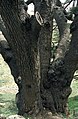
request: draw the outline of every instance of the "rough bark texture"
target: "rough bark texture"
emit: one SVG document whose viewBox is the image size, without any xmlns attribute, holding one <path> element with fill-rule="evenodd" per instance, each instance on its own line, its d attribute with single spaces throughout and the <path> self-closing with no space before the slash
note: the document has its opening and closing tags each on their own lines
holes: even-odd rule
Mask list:
<svg viewBox="0 0 78 119">
<path fill-rule="evenodd" d="M 31 29 L 28 31 L 25 26 L 25 24 L 21 23 L 19 17 L 17 16 L 18 14 L 16 10 L 17 10 L 16 6 L 12 6 L 14 5 L 10 2 L 12 1 L 7 1 L 5 4 L 5 1 L 2 1 L 2 11 L 4 11 L 0 13 L 2 13 L 2 17 L 5 23 L 7 31 L 9 30 L 10 40 L 8 38 L 8 41 L 14 52 L 14 54 L 16 58 L 19 69 L 20 75 L 22 79 L 21 82 L 22 87 L 21 87 L 20 91 L 17 96 L 17 105 L 19 109 L 19 114 L 24 114 L 26 110 L 27 111 L 28 111 L 33 107 L 34 107 L 35 102 L 36 100 L 37 86 L 36 82 L 37 83 L 36 77 L 34 75 L 36 74 L 33 74 L 35 68 L 34 63 L 35 65 L 34 61 L 35 62 L 34 56 L 35 52 L 36 52 L 34 47 L 30 45 L 34 45 L 32 44 L 32 40 L 35 41 L 36 39 L 33 40 L 33 35 L 32 37 Z M 32 62 L 31 60 L 32 58 Z"/>
<path fill-rule="evenodd" d="M 45 75 L 44 72 L 45 67 L 46 67 L 46 69 L 45 73 L 47 73 L 48 65 L 49 65 L 50 51 L 48 46 L 47 43 L 50 45 L 51 34 L 52 20 L 52 15 L 49 19 L 49 17 L 51 13 L 51 2 L 40 1 L 36 1 L 34 0 L 35 7 L 35 11 L 38 11 L 44 22 L 41 27 L 40 25 L 35 17 L 33 17 L 29 18 L 27 15 L 26 18 L 22 16 L 26 15 L 26 11 L 23 9 L 24 5 L 20 0 L 18 2 L 19 5 L 17 6 L 17 1 L 7 0 L 5 4 L 5 0 L 2 1 L 1 2 L 1 15 L 3 20 L 5 24 L 6 29 L 10 37 L 10 40 L 8 37 L 7 40 L 8 42 L 13 51 L 14 55 L 16 59 L 19 70 L 19 73 L 21 77 L 21 87 L 16 97 L 17 101 L 18 113 L 22 115 L 23 114 L 26 112 L 28 112 L 31 110 L 36 113 L 37 109 L 40 104 L 38 103 L 41 101 L 40 98 L 41 97 L 39 93 L 40 93 L 40 89 L 39 73 L 39 68 L 37 68 L 38 66 L 37 67 L 39 60 L 38 55 L 39 48 L 42 52 L 42 50 L 37 46 L 39 42 L 43 42 L 40 40 L 45 40 L 45 44 L 44 51 L 47 58 L 46 63 L 43 64 L 47 65 L 44 67 L 42 66 L 43 60 L 42 58 L 41 61 L 41 67 L 40 71 L 43 68 L 42 74 Z M 43 30 L 45 34 L 46 32 L 46 36 L 44 35 L 43 37 Z M 39 39 L 38 41 L 39 33 L 41 34 Z M 47 50 L 47 56 L 46 54 L 45 50 L 46 52 Z M 18 14 L 19 12 L 19 17 L 18 18 Z M 39 107 L 40 109 L 41 107 L 41 106 Z M 49 37 L 49 42 L 48 40 Z M 42 57 L 44 56 L 39 56 Z M 42 27 L 42 29 L 40 28 Z M 19 11 L 18 10 L 19 8 Z M 27 24 L 28 23 L 30 24 Z M 40 30 L 41 29 L 41 32 Z"/>
<path fill-rule="evenodd" d="M 68 29 L 66 19 L 63 12 L 63 11 L 61 7 L 55 6 L 53 11 L 55 20 L 56 20 L 58 26 L 60 37 L 59 36 L 60 40 L 57 42 L 59 42 L 58 45 L 58 47 L 56 51 L 55 59 L 54 63 L 53 61 L 51 66 L 50 64 L 50 67 L 48 71 L 48 81 L 45 80 L 44 85 L 44 86 L 47 90 L 47 94 L 48 96 L 46 100 L 46 96 L 44 100 L 44 105 L 50 109 L 51 111 L 55 113 L 56 112 L 65 112 L 67 108 L 67 101 L 68 97 L 71 92 L 71 90 L 70 86 L 68 87 L 66 87 L 68 82 L 66 80 L 68 79 L 65 79 L 66 73 L 66 69 L 64 65 L 65 65 L 64 60 L 65 55 L 68 49 L 68 46 L 70 38 L 69 35 L 70 37 L 69 27 Z M 49 105 L 47 102 L 49 101 Z M 59 22 L 62 21 L 62 23 Z M 48 98 L 49 96 L 49 99 Z"/>
<path fill-rule="evenodd" d="M 24 8 L 25 8 L 25 5 L 23 0 L 7 0 L 5 4 L 5 0 L 1 0 L 1 15 L 3 20 L 5 24 L 6 30 L 9 35 L 9 37 L 5 35 L 6 38 L 9 44 L 13 51 L 13 53 L 16 59 L 17 64 L 19 69 L 19 73 L 21 77 L 21 86 L 18 93 L 16 97 L 17 101 L 18 112 L 21 116 L 22 115 L 27 112 L 30 113 L 35 113 L 35 116 L 37 116 L 37 118 L 50 119 L 49 116 L 44 115 L 44 113 L 48 112 L 45 110 L 47 109 L 54 113 L 59 112 L 65 112 L 67 107 L 67 102 L 69 94 L 70 96 L 71 90 L 70 86 L 73 76 L 74 72 L 75 72 L 78 59 L 77 60 L 78 56 L 77 49 L 76 50 L 77 46 L 78 39 L 76 35 L 78 31 L 77 29 L 73 32 L 72 33 L 72 39 L 70 43 L 70 46 L 68 51 L 66 51 L 68 47 L 67 42 L 68 40 L 65 38 L 69 38 L 69 33 L 66 27 L 62 27 L 63 33 L 60 28 L 60 23 L 59 26 L 60 36 L 61 40 L 59 42 L 55 60 L 50 66 L 50 53 L 52 30 L 52 22 L 53 16 L 52 14 L 53 8 L 54 10 L 59 7 L 54 8 L 55 4 L 57 3 L 57 0 L 37 0 L 31 1 L 33 0 L 28 0 L 27 4 L 33 2 L 35 6 L 35 14 L 33 17 L 29 17 L 29 16 Z M 43 110 L 41 115 L 41 117 L 37 115 L 40 110 Z M 51 112 L 50 116 L 51 118 L 52 114 Z M 54 17 L 57 19 L 57 16 Z M 67 23 L 63 23 L 61 24 L 65 24 Z M 44 111 L 44 107 L 46 108 Z M 59 8 L 58 11 L 60 10 Z"/>
<path fill-rule="evenodd" d="M 55 6 L 53 12 L 54 18 L 56 21 L 58 28 L 59 32 L 59 36 L 58 45 L 55 58 L 56 59 L 60 57 L 61 58 L 62 56 L 63 58 L 65 54 L 69 47 L 70 39 L 70 30 L 67 23 L 67 18 L 66 18 L 64 13 L 64 9 L 61 4 L 59 6 L 59 0 L 57 2 L 57 6 Z"/>
<path fill-rule="evenodd" d="M 68 114 L 67 109 L 67 104 L 68 96 L 69 96 L 71 92 L 71 87 L 70 89 L 71 82 L 73 78 L 74 72 L 76 71 L 78 60 L 78 44 L 77 46 L 78 42 L 78 38 L 77 36 L 78 30 L 77 26 L 78 22 L 78 18 L 76 15 L 73 22 L 74 23 L 72 23 L 70 28 L 71 28 L 70 30 L 72 34 L 71 41 L 68 49 L 66 52 L 66 49 L 64 44 L 65 44 L 67 40 L 66 39 L 65 37 L 69 35 L 63 34 L 64 39 L 62 38 L 59 44 L 61 43 L 62 47 L 64 45 L 63 49 L 60 45 L 58 47 L 56 56 L 55 61 L 54 61 L 49 69 L 48 74 L 48 79 L 47 84 L 49 84 L 45 86 L 45 88 L 49 88 L 48 90 L 50 91 L 53 99 L 55 111 L 58 112 L 66 112 L 64 113 Z M 58 50 L 59 49 L 63 52 L 58 52 Z M 58 56 L 57 58 L 57 54 L 59 54 Z M 66 41 L 64 41 L 65 39 Z"/>
<path fill-rule="evenodd" d="M 64 33 L 65 28 L 66 30 L 67 20 L 64 14 L 62 6 L 57 6 L 59 5 L 55 6 L 53 12 L 54 18 L 56 21 L 59 31 L 60 38 L 62 38 L 62 37 Z M 61 22 L 60 23 L 60 21 L 61 21 Z"/>
</svg>

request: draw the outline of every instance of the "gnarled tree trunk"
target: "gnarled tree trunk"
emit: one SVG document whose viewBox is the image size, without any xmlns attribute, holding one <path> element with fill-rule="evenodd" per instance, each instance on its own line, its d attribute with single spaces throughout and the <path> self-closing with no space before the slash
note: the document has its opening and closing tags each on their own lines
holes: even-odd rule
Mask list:
<svg viewBox="0 0 78 119">
<path fill-rule="evenodd" d="M 75 34 L 77 31 L 73 32 L 72 37 L 72 39 L 70 43 L 69 50 L 67 50 L 68 47 L 66 38 L 69 38 L 69 35 L 65 33 L 67 30 L 65 26 L 63 29 L 63 35 L 59 28 L 60 34 L 60 38 L 58 47 L 55 60 L 50 66 L 50 51 L 51 45 L 52 27 L 53 11 L 54 7 L 56 4 L 57 0 L 37 0 L 31 1 L 33 0 L 28 0 L 27 4 L 33 2 L 35 6 L 35 15 L 31 17 L 27 14 L 26 7 L 23 0 L 7 0 L 5 3 L 5 0 L 1 0 L 1 15 L 3 20 L 5 24 L 6 30 L 9 36 L 9 37 L 5 35 L 6 38 L 11 48 L 16 59 L 17 65 L 19 69 L 19 73 L 21 78 L 20 89 L 17 95 L 17 102 L 18 112 L 21 116 L 25 113 L 31 113 L 29 112 L 35 113 L 35 117 L 40 112 L 38 111 L 44 110 L 44 107 L 54 113 L 59 112 L 65 112 L 67 104 L 68 97 L 71 92 L 71 90 L 70 86 L 73 76 L 74 73 L 76 69 L 77 61 L 77 49 L 74 48 L 74 43 L 76 48 L 77 44 L 77 37 L 74 41 Z"/>
<path fill-rule="evenodd" d="M 72 34 L 71 40 L 68 48 L 67 41 L 68 39 L 65 38 L 69 38 L 69 34 L 65 32 L 62 33 L 64 33 L 63 36 L 60 41 L 57 49 L 55 60 L 52 64 L 50 68 L 49 67 L 48 75 L 48 79 L 47 83 L 49 86 L 44 87 L 46 88 L 50 87 L 49 88 L 48 90 L 51 92 L 52 98 L 53 96 L 54 107 L 57 113 L 58 112 L 66 112 L 64 113 L 68 114 L 67 110 L 68 112 L 67 106 L 68 96 L 70 95 L 71 91 L 72 91 L 70 87 L 72 79 L 73 79 L 74 72 L 76 71 L 78 60 L 78 55 L 77 50 L 78 50 L 77 46 L 78 42 L 77 32 L 78 32 L 77 26 L 78 22 L 77 23 L 78 18 L 76 15 L 73 22 L 71 25 L 70 30 Z M 66 29 L 63 30 L 66 31 Z"/>
<path fill-rule="evenodd" d="M 5 24 L 6 30 L 9 35 L 9 38 L 7 38 L 6 34 L 5 36 L 13 52 L 16 59 L 17 64 L 19 69 L 19 73 L 21 77 L 21 86 L 19 91 L 17 95 L 17 101 L 18 113 L 22 115 L 27 112 L 30 112 L 32 109 L 32 113 L 38 111 L 41 107 L 43 105 L 39 104 L 43 102 L 39 102 L 41 101 L 40 88 L 40 80 L 39 71 L 37 70 L 42 70 L 42 69 L 46 68 L 46 72 L 47 74 L 49 62 L 50 56 L 50 51 L 47 44 L 48 43 L 50 48 L 50 43 L 52 28 L 52 16 L 50 16 L 51 12 L 52 12 L 51 9 L 53 9 L 51 5 L 51 1 L 48 2 L 44 1 L 38 1 L 34 0 L 35 10 L 36 14 L 38 13 L 42 19 L 43 23 L 39 24 L 39 22 L 35 16 L 29 18 L 29 16 L 24 16 L 26 17 L 25 20 L 23 16 L 27 14 L 25 10 L 24 9 L 24 1 L 19 0 L 17 6 L 17 0 L 15 1 L 11 0 L 7 0 L 6 2 L 6 4 L 4 0 L 2 1 L 1 2 L 1 15 L 3 20 Z M 39 65 L 39 53 L 37 53 L 43 51 L 38 47 L 42 47 L 37 45 L 42 42 L 45 42 L 40 40 L 45 40 L 46 45 L 44 48 L 44 52 L 47 51 L 47 57 L 46 64 L 44 63 L 46 65 L 48 66 L 44 67 L 42 57 L 40 54 L 41 60 L 41 65 L 40 63 L 41 68 L 37 68 Z M 43 31 L 47 34 L 43 36 Z M 43 72 L 45 70 L 41 71 Z M 49 42 L 48 40 L 49 37 Z M 38 50 L 40 49 L 41 51 Z M 48 29 L 49 27 L 49 31 Z"/>
</svg>

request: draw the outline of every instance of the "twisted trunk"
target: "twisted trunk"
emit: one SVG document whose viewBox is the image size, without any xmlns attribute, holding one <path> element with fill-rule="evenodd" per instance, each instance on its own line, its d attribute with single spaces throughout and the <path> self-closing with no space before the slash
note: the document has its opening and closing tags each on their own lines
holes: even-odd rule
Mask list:
<svg viewBox="0 0 78 119">
<path fill-rule="evenodd" d="M 38 110 L 43 107 L 42 106 L 41 98 L 40 91 L 40 75 L 39 54 L 39 50 L 38 45 L 39 41 L 44 40 L 43 37 L 48 43 L 50 47 L 50 39 L 48 42 L 48 38 L 52 39 L 51 38 L 51 34 L 52 20 L 52 15 L 47 23 L 46 19 L 48 15 L 48 19 L 51 12 L 51 3 L 49 3 L 49 7 L 45 1 L 41 2 L 40 1 L 34 2 L 35 6 L 35 11 L 38 11 L 44 22 L 44 25 L 40 26 L 39 22 L 38 21 L 34 16 L 30 18 L 27 15 L 26 19 L 22 16 L 23 11 L 24 12 L 27 13 L 23 9 L 24 6 L 20 0 L 17 7 L 17 1 L 12 1 L 7 0 L 5 4 L 5 0 L 1 1 L 1 2 L 1 15 L 3 20 L 5 24 L 6 30 L 9 35 L 9 39 L 5 34 L 5 37 L 7 40 L 13 52 L 16 59 L 17 65 L 19 69 L 19 73 L 21 78 L 20 88 L 18 93 L 16 96 L 18 111 L 19 114 L 22 115 L 27 112 L 30 112 L 32 109 L 32 113 L 38 113 Z M 47 51 L 47 66 L 46 68 L 48 69 L 50 55 L 49 54 L 49 48 Z M 47 33 L 47 37 L 38 34 L 42 34 L 43 30 L 45 34 L 46 33 Z M 42 6 L 43 4 L 46 9 L 47 7 L 47 10 L 43 9 L 41 11 Z M 43 64 L 43 59 L 41 59 L 41 60 Z M 22 13 L 20 11 L 22 8 Z M 46 46 L 46 50 L 47 48 L 49 46 Z M 24 21 L 25 19 L 26 20 L 25 23 Z M 50 29 L 48 32 L 48 28 Z M 18 8 L 19 9 L 19 13 L 18 10 Z M 19 16 L 18 15 L 20 12 Z M 25 15 L 24 13 L 23 15 Z M 41 28 L 42 26 L 42 30 Z M 49 32 L 50 30 L 50 34 Z M 47 73 L 46 71 L 45 73 Z M 44 12 L 45 11 L 47 12 Z M 23 23 L 22 21 L 23 20 Z"/>
<path fill-rule="evenodd" d="M 19 73 L 21 77 L 20 89 L 16 97 L 17 97 L 17 105 L 20 116 L 27 112 L 31 113 L 29 112 L 35 113 L 35 116 L 39 116 L 37 115 L 39 111 L 44 110 L 44 107 L 49 109 L 50 111 L 54 113 L 59 112 L 65 112 L 67 107 L 67 103 L 68 97 L 71 92 L 71 90 L 70 86 L 73 76 L 74 73 L 76 69 L 77 61 L 77 41 L 77 37 L 75 38 L 76 33 L 77 35 L 77 28 L 76 31 L 72 33 L 72 38 L 70 44 L 69 50 L 67 50 L 68 47 L 67 42 L 67 38 L 69 38 L 69 34 L 65 33 L 68 31 L 65 26 L 63 29 L 63 35 L 60 29 L 60 33 L 61 39 L 59 42 L 55 60 L 50 66 L 50 50 L 51 46 L 52 26 L 52 21 L 53 17 L 52 13 L 53 13 L 54 6 L 58 0 L 54 1 L 46 1 L 34 0 L 35 10 L 35 16 L 34 16 L 30 18 L 24 8 L 24 2 L 23 0 L 19 0 L 18 6 L 17 4 L 17 0 L 15 1 L 11 0 L 7 0 L 5 4 L 5 0 L 1 0 L 1 15 L 3 20 L 5 24 L 6 30 L 9 35 L 9 39 L 5 34 L 5 36 L 14 54 L 19 69 Z M 32 0 L 29 2 L 31 3 L 33 1 Z M 75 46 L 76 48 L 74 48 L 74 44 Z"/>
<path fill-rule="evenodd" d="M 78 17 L 76 15 L 73 22 L 74 23 L 72 23 L 70 28 L 71 28 L 70 30 L 72 34 L 71 40 L 69 46 L 68 48 L 67 45 L 68 47 L 67 42 L 68 39 L 66 38 L 69 38 L 69 34 L 67 33 L 66 32 L 66 28 L 63 33 L 64 33 L 62 38 L 60 42 L 59 43 L 56 54 L 55 60 L 50 67 L 48 73 L 48 79 L 47 84 L 45 88 L 49 88 L 48 90 L 50 91 L 53 99 L 55 111 L 58 112 L 65 112 L 68 117 L 69 112 L 68 114 L 67 104 L 68 98 L 71 92 L 72 91 L 70 87 L 72 79 L 73 79 L 74 72 L 76 71 L 78 60 L 78 52 L 77 54 L 78 47 L 77 49 L 78 45 L 77 46 L 78 42 L 78 39 L 77 34 L 78 30 L 77 26 L 78 22 L 76 21 L 78 21 Z"/>
</svg>

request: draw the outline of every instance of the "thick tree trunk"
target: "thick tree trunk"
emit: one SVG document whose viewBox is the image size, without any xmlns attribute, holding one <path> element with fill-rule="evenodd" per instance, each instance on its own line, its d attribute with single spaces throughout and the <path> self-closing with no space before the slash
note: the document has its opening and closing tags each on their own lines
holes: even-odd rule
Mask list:
<svg viewBox="0 0 78 119">
<path fill-rule="evenodd" d="M 21 77 L 21 86 L 19 91 L 17 95 L 17 103 L 19 114 L 23 115 L 24 113 L 29 112 L 35 113 L 36 117 L 41 108 L 43 111 L 43 107 L 47 108 L 54 113 L 59 112 L 65 112 L 66 110 L 67 103 L 68 97 L 71 92 L 71 90 L 70 85 L 73 77 L 74 71 L 75 73 L 78 58 L 77 55 L 77 50 L 78 49 L 74 48 L 74 44 L 76 48 L 77 44 L 77 37 L 75 38 L 77 31 L 73 32 L 72 37 L 72 38 L 69 49 L 66 53 L 67 46 L 68 48 L 67 42 L 68 34 L 66 34 L 66 27 L 62 29 L 64 30 L 63 35 L 60 29 L 60 37 L 61 39 L 59 43 L 55 60 L 50 67 L 50 53 L 52 30 L 52 18 L 53 20 L 52 12 L 57 0 L 53 1 L 44 0 L 42 1 L 38 0 L 34 0 L 35 10 L 35 16 L 29 18 L 24 8 L 23 0 L 19 0 L 18 7 L 17 4 L 17 0 L 15 1 L 11 0 L 7 0 L 5 4 L 5 0 L 1 0 L 1 15 L 6 27 L 6 29 L 10 37 L 11 38 L 7 38 L 5 34 L 5 38 L 6 37 L 9 44 L 13 51 L 14 55 L 16 59 L 19 70 L 19 73 Z M 31 3 L 33 1 L 32 0 L 29 2 Z M 19 12 L 18 10 L 19 7 Z M 19 15 L 17 14 L 20 13 Z"/>
<path fill-rule="evenodd" d="M 66 19 L 62 10 L 61 7 L 55 6 L 53 11 L 55 20 L 56 20 L 59 30 L 60 38 L 59 36 L 60 40 L 57 42 L 59 42 L 58 45 L 58 47 L 56 51 L 55 60 L 56 61 L 52 62 L 52 66 L 51 64 L 48 72 L 48 81 L 44 80 L 44 88 L 48 89 L 45 91 L 44 92 L 43 98 L 44 97 L 46 98 L 43 101 L 44 106 L 49 108 L 52 112 L 56 113 L 57 112 L 64 112 L 67 108 L 67 99 L 69 95 L 71 92 L 71 88 L 69 87 L 61 86 L 63 85 L 66 83 L 64 81 L 64 84 L 63 84 L 63 80 L 65 81 L 64 76 L 65 71 L 64 64 L 64 59 L 66 52 L 68 49 L 70 37 L 69 38 L 70 34 L 69 29 L 67 26 L 67 24 Z M 48 97 L 46 97 L 44 96 L 46 91 L 48 96 Z M 65 97 L 61 96 L 64 94 Z M 59 22 L 62 21 L 62 23 Z M 47 98 L 49 97 L 49 99 Z"/>
<path fill-rule="evenodd" d="M 34 55 L 36 51 L 35 50 L 34 46 L 30 46 L 33 45 L 32 42 L 33 41 L 35 41 L 36 39 L 33 40 L 33 38 L 32 34 L 31 29 L 28 31 L 26 30 L 25 25 L 25 24 L 20 23 L 19 18 L 17 15 L 18 15 L 16 9 L 17 9 L 15 5 L 14 7 L 12 3 L 11 5 L 11 1 L 7 1 L 5 4 L 5 1 L 2 1 L 1 8 L 2 6 L 2 10 L 1 14 L 3 19 L 4 20 L 7 31 L 9 30 L 10 39 L 11 40 L 7 39 L 9 44 L 10 44 L 11 47 L 14 52 L 15 57 L 19 68 L 19 72 L 22 79 L 21 82 L 21 87 L 20 91 L 17 95 L 17 105 L 19 110 L 19 114 L 23 114 L 27 111 L 31 110 L 33 107 L 34 109 L 35 103 L 38 97 L 37 96 L 37 82 L 36 78 L 35 73 L 33 74 L 35 67 Z"/>
<path fill-rule="evenodd" d="M 24 23 L 24 20 L 19 18 L 23 18 L 22 14 L 19 14 L 20 15 L 22 16 L 18 17 L 18 11 L 18 7 L 22 8 L 25 5 L 21 5 L 21 3 L 19 0 L 20 5 L 17 7 L 15 1 L 10 0 L 12 1 L 7 0 L 5 4 L 5 0 L 1 1 L 1 15 L 6 27 L 7 32 L 9 33 L 10 39 L 8 37 L 7 40 L 8 42 L 13 51 L 14 55 L 16 59 L 19 70 L 19 73 L 21 77 L 21 86 L 19 91 L 16 97 L 17 97 L 17 101 L 18 113 L 22 115 L 23 114 L 26 112 L 32 111 L 31 110 L 36 113 L 36 109 L 38 114 L 38 109 L 41 108 L 42 104 L 40 104 L 41 99 L 40 90 L 40 84 L 39 70 L 42 70 L 42 75 L 44 75 L 48 76 L 46 75 L 48 68 L 50 57 L 50 48 L 49 50 L 50 45 L 51 35 L 52 29 L 51 31 L 52 23 L 52 15 L 50 18 L 51 10 L 51 3 L 50 3 L 43 1 L 34 1 L 35 7 L 35 11 L 40 14 L 40 16 L 44 22 L 43 24 L 40 24 L 39 20 L 36 18 L 39 16 L 28 18 L 29 17 L 27 16 L 26 20 L 29 19 L 29 25 L 28 23 L 27 25 L 28 21 L 26 21 L 25 22 L 27 23 Z M 44 54 L 40 55 L 41 59 L 41 64 L 40 63 L 41 68 L 37 68 L 39 64 L 39 56 L 38 52 L 40 48 L 38 48 L 38 43 L 45 42 L 40 40 L 45 40 L 46 46 L 44 46 L 44 52 L 47 51 L 46 55 Z M 45 63 L 44 63 L 45 65 L 42 64 L 44 61 L 43 56 L 46 56 L 47 58 Z M 47 34 L 45 38 L 45 34 L 43 35 L 42 36 L 43 32 Z M 38 37 L 40 37 L 39 40 L 41 42 L 38 42 Z M 43 78 L 41 82 L 43 81 L 44 77 L 42 76 L 41 77 Z M 44 74 L 44 70 L 46 67 L 45 73 L 45 74 Z M 42 28 L 40 32 L 40 30 L 41 26 Z M 49 45 L 49 48 L 47 44 L 47 42 Z M 23 20 L 23 22 L 20 21 Z M 42 51 L 43 50 L 39 51 L 42 52 Z M 20 8 L 19 11 L 20 13 Z M 23 8 L 22 11 L 23 13 Z M 41 35 L 38 34 L 40 33 Z M 42 48 L 41 45 L 40 47 Z M 44 4 L 44 8 L 43 6 Z M 49 37 L 49 41 L 48 39 Z"/>
<path fill-rule="evenodd" d="M 78 45 L 78 38 L 77 36 L 78 30 L 77 26 L 78 22 L 78 17 L 76 16 L 72 24 L 71 25 L 71 30 L 72 34 L 71 41 L 69 45 L 69 47 L 67 51 L 65 50 L 65 46 L 63 42 L 63 38 L 62 41 L 61 45 L 64 45 L 64 50 L 60 47 L 58 45 L 58 49 L 60 49 L 62 51 L 60 55 L 60 51 L 59 53 L 57 49 L 58 58 L 56 54 L 56 56 L 55 60 L 52 64 L 48 72 L 48 80 L 47 84 L 50 86 L 49 89 L 51 92 L 51 94 L 53 98 L 54 105 L 56 112 L 65 112 L 68 116 L 68 111 L 67 106 L 68 96 L 69 96 L 71 92 L 71 87 L 70 89 L 71 82 L 73 78 L 74 72 L 76 71 L 78 60 L 78 54 L 77 52 L 78 48 L 77 43 Z M 64 38 L 65 40 L 66 33 L 64 34 Z M 47 86 L 46 88 L 48 88 Z"/>
<path fill-rule="evenodd" d="M 52 29 L 53 25 L 52 24 L 53 20 L 53 16 L 51 14 L 51 5 L 50 5 L 51 3 L 51 2 L 46 4 L 48 4 L 48 7 L 45 6 L 45 4 L 42 4 L 41 9 L 42 9 L 41 11 L 41 15 L 44 21 L 44 23 L 42 27 L 41 28 L 38 40 L 39 44 L 39 48 L 40 62 L 40 87 L 41 99 L 43 107 L 44 105 L 44 100 L 46 96 L 47 102 L 49 105 L 49 107 L 51 103 L 49 101 L 48 94 L 49 92 L 43 87 L 45 86 L 43 86 L 47 79 L 47 74 L 50 63 L 51 53 L 50 54 L 51 50 L 51 46 L 52 34 Z M 46 9 L 43 8 L 47 7 L 46 8 Z"/>
</svg>

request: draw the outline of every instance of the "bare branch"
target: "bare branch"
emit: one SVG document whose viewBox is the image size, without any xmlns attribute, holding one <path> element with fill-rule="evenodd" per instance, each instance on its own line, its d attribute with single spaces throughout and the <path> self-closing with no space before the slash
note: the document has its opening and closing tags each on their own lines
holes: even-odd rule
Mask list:
<svg viewBox="0 0 78 119">
<path fill-rule="evenodd" d="M 69 1 L 69 2 L 65 7 L 65 9 L 70 5 L 73 0 Z"/>
</svg>

